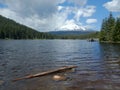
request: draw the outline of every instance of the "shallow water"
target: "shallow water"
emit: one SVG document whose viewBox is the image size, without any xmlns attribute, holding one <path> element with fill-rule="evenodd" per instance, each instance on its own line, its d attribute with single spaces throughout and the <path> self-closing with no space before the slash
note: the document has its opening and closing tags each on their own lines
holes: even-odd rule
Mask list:
<svg viewBox="0 0 120 90">
<path fill-rule="evenodd" d="M 98 42 L 89 42 L 85 40 L 0 40 L 0 90 L 120 90 L 120 44 L 102 44 Z M 33 74 L 45 71 L 50 70 L 64 66 L 68 66 L 69 65 L 75 65 L 79 66 L 77 67 L 75 72 L 67 72 L 61 73 L 65 75 L 69 78 L 65 81 L 56 81 L 52 80 L 53 75 L 49 75 L 41 77 L 39 77 L 27 80 L 23 80 L 15 82 L 10 81 L 16 78 L 21 77 L 22 77 L 26 75 Z"/>
</svg>

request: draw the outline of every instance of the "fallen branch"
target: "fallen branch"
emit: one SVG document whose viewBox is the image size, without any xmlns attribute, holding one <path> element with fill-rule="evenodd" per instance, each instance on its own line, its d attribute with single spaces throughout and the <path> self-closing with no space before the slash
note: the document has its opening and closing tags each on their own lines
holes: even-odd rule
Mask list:
<svg viewBox="0 0 120 90">
<path fill-rule="evenodd" d="M 16 81 L 24 79 L 28 79 L 38 77 L 43 76 L 54 73 L 61 72 L 74 68 L 78 67 L 76 66 L 64 66 L 66 67 L 62 67 L 57 69 L 44 72 L 32 75 L 29 75 L 21 78 L 17 78 L 12 81 Z"/>
</svg>

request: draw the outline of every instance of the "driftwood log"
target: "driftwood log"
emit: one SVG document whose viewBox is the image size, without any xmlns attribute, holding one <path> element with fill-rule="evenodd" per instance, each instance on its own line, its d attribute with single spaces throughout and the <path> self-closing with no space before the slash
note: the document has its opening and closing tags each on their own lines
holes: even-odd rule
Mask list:
<svg viewBox="0 0 120 90">
<path fill-rule="evenodd" d="M 37 77 L 44 76 L 50 74 L 59 72 L 63 72 L 70 69 L 78 67 L 76 66 L 64 66 L 66 67 L 62 67 L 54 70 L 50 70 L 45 72 L 35 74 L 26 76 L 21 78 L 17 78 L 11 81 L 16 81 L 24 79 L 28 79 Z"/>
</svg>

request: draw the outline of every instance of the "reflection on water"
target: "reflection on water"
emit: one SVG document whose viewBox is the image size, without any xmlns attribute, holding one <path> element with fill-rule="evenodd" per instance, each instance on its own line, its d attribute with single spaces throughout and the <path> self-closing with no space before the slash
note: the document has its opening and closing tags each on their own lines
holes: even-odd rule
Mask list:
<svg viewBox="0 0 120 90">
<path fill-rule="evenodd" d="M 84 40 L 0 40 L 0 90 L 120 90 L 120 44 L 104 44 L 97 42 L 88 42 Z M 56 81 L 52 80 L 53 75 L 50 75 L 36 78 L 27 80 L 23 80 L 15 82 L 11 82 L 12 79 L 30 74 L 38 73 L 44 71 L 53 69 L 58 68 L 62 66 L 66 66 L 69 65 L 77 65 L 78 67 L 75 72 L 71 72 L 61 73 L 68 76 L 70 78 L 65 81 Z"/>
</svg>

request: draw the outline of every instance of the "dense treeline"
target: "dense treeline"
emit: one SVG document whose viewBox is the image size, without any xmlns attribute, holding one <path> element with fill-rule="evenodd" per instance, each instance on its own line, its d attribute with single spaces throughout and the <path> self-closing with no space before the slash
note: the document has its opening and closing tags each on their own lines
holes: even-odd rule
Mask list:
<svg viewBox="0 0 120 90">
<path fill-rule="evenodd" d="M 56 38 L 60 39 L 84 39 L 97 38 L 95 39 L 99 38 L 99 32 L 93 32 L 86 34 L 74 35 L 61 35 Z"/>
<path fill-rule="evenodd" d="M 110 42 L 120 42 L 120 17 L 118 18 L 114 18 L 111 12 L 109 16 L 110 17 L 103 19 L 103 20 L 101 28 L 100 37 L 99 36 L 100 41 L 104 41 L 103 42 L 105 41 Z"/>
<path fill-rule="evenodd" d="M 54 38 L 54 36 L 46 33 L 39 32 L 28 27 L 17 23 L 14 21 L 6 18 L 0 15 L 0 39 L 50 39 Z"/>
</svg>

